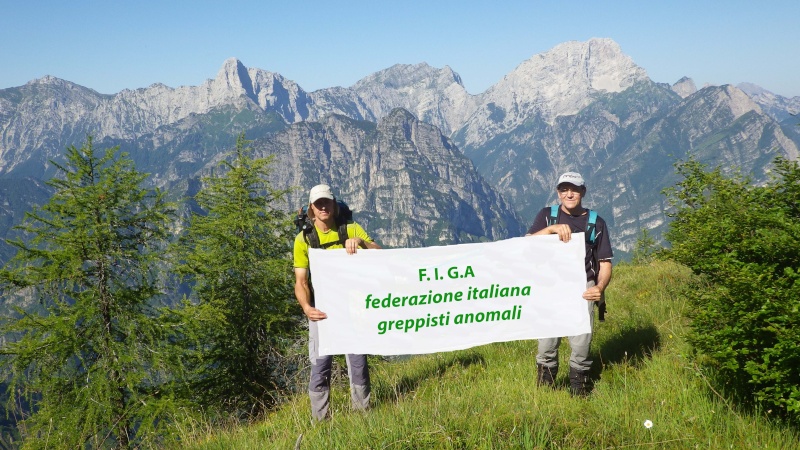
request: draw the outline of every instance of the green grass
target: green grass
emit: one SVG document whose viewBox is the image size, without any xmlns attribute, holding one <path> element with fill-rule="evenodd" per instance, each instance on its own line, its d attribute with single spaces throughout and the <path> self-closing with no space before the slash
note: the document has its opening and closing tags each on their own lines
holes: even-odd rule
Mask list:
<svg viewBox="0 0 800 450">
<path fill-rule="evenodd" d="M 571 398 L 566 389 L 567 343 L 561 345 L 561 367 L 556 390 L 535 387 L 535 340 L 493 344 L 462 351 L 419 356 L 391 361 L 372 358 L 373 408 L 367 414 L 350 411 L 346 372 L 334 376 L 331 421 L 312 425 L 307 396 L 299 393 L 259 423 L 214 429 L 200 424 L 184 432 L 183 448 L 214 449 L 296 448 L 307 449 L 753 449 L 800 449 L 798 432 L 764 416 L 743 411 L 713 391 L 700 371 L 687 356 L 690 350 L 683 337 L 688 330 L 682 313 L 687 306 L 679 294 L 690 275 L 686 269 L 665 261 L 643 266 L 620 265 L 609 290 L 607 321 L 595 324 L 595 390 L 589 398 Z M 646 419 L 654 423 L 649 429 L 644 426 Z"/>
</svg>

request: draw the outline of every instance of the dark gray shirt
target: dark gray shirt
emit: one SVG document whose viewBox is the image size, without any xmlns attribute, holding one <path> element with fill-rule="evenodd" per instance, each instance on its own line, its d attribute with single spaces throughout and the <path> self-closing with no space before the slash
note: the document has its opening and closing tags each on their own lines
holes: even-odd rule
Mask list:
<svg viewBox="0 0 800 450">
<path fill-rule="evenodd" d="M 587 281 L 592 280 L 596 280 L 599 268 L 598 261 L 609 260 L 614 257 L 610 242 L 607 226 L 605 220 L 598 216 L 596 220 L 595 229 L 596 238 L 593 246 L 586 241 L 586 251 L 585 264 L 587 277 Z M 577 216 L 573 216 L 565 212 L 559 206 L 557 223 L 569 225 L 572 233 L 585 232 L 588 224 L 589 215 L 588 213 Z M 533 234 L 547 227 L 547 219 L 550 214 L 550 207 L 546 207 L 539 212 L 528 230 L 527 234 Z"/>
</svg>

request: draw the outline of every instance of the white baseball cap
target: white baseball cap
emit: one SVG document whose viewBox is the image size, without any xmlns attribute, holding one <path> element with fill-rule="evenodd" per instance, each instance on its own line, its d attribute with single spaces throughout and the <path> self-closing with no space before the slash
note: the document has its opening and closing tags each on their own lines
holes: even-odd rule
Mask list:
<svg viewBox="0 0 800 450">
<path fill-rule="evenodd" d="M 324 198 L 333 200 L 335 198 L 329 186 L 324 184 L 319 185 L 315 186 L 310 190 L 309 199 L 309 204 L 313 203 L 319 199 Z"/>
<path fill-rule="evenodd" d="M 566 172 L 559 177 L 557 184 L 557 187 L 563 183 L 568 183 L 576 186 L 581 187 L 585 185 L 584 179 L 579 173 L 575 172 Z"/>
</svg>

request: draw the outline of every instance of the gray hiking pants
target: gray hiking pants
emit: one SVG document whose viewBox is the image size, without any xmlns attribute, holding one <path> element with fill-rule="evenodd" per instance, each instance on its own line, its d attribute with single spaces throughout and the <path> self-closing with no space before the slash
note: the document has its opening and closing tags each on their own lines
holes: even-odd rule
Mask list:
<svg viewBox="0 0 800 450">
<path fill-rule="evenodd" d="M 309 320 L 309 356 L 311 364 L 311 373 L 309 385 L 309 393 L 311 404 L 312 418 L 319 421 L 327 419 L 329 414 L 331 373 L 333 356 L 319 356 L 318 349 L 319 337 L 317 323 Z M 371 389 L 367 359 L 366 355 L 347 354 L 346 359 L 351 393 L 352 405 L 355 410 L 368 410 Z"/>
<path fill-rule="evenodd" d="M 593 362 L 589 357 L 589 352 L 592 339 L 592 332 L 575 336 L 569 336 L 568 339 L 571 349 L 571 353 L 569 361 L 570 367 L 582 371 L 589 371 Z M 561 341 L 561 337 L 556 338 L 547 338 L 538 340 L 538 352 L 536 358 L 537 364 L 546 367 L 554 372 L 558 367 L 558 351 Z M 587 312 L 590 317 L 590 323 L 593 330 L 594 306 L 594 302 L 586 301 L 587 307 Z M 594 286 L 595 282 L 593 280 L 587 282 L 587 288 Z"/>
</svg>

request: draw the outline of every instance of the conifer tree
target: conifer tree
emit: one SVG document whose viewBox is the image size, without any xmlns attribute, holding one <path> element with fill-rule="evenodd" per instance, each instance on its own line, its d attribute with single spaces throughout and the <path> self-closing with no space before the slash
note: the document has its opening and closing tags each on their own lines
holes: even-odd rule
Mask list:
<svg viewBox="0 0 800 450">
<path fill-rule="evenodd" d="M 174 378 L 172 360 L 154 302 L 162 293 L 158 280 L 173 210 L 159 191 L 141 188 L 146 175 L 136 171 L 131 160 L 116 147 L 97 153 L 89 136 L 81 148 L 68 147 L 64 165 L 53 162 L 60 173 L 48 183 L 56 190 L 48 203 L 28 213 L 20 228 L 31 238 L 26 243 L 19 239 L 9 243 L 18 249 L 16 255 L 0 273 L 4 300 L 34 297 L 39 302 L 29 309 L 16 308 L 16 314 L 2 323 L 6 339 L 0 350 L 12 397 L 31 406 L 18 424 L 27 446 L 57 448 L 128 448 L 153 445 L 169 422 L 167 418 L 173 406 L 169 385 Z"/>
<path fill-rule="evenodd" d="M 281 372 L 281 349 L 294 332 L 299 312 L 293 299 L 293 283 L 290 251 L 293 238 L 291 217 L 281 207 L 288 191 L 273 189 L 267 179 L 271 159 L 253 159 L 243 133 L 238 137 L 232 161 L 222 161 L 219 174 L 204 178 L 202 188 L 195 198 L 203 213 L 193 215 L 179 246 L 181 264 L 178 270 L 192 282 L 195 299 L 185 312 L 185 323 L 195 325 L 189 334 L 195 339 L 194 391 L 203 404 L 240 415 L 255 415 L 272 405 L 283 378 Z"/>
</svg>

